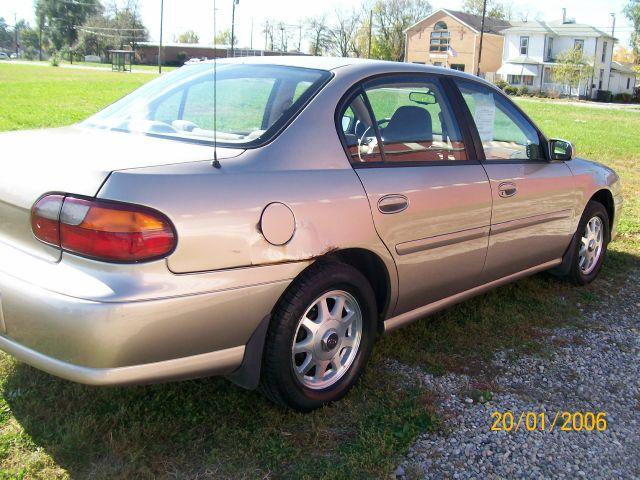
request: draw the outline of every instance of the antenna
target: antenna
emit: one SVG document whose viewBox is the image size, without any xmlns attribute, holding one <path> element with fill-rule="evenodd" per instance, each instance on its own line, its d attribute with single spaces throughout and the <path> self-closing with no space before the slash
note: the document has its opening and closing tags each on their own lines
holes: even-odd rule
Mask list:
<svg viewBox="0 0 640 480">
<path fill-rule="evenodd" d="M 214 68 L 213 76 L 214 80 L 213 91 L 213 98 L 214 116 L 213 120 L 214 134 L 214 158 L 212 162 L 212 166 L 217 169 L 221 169 L 221 165 L 218 159 L 217 152 L 217 60 L 216 37 L 216 0 L 213 0 L 214 13 L 213 18 L 214 49 L 214 56 L 213 60 Z"/>
</svg>

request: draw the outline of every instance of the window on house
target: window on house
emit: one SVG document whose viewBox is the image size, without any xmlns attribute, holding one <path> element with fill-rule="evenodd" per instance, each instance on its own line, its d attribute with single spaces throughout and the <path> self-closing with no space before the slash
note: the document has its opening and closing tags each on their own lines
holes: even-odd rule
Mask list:
<svg viewBox="0 0 640 480">
<path fill-rule="evenodd" d="M 627 78 L 627 84 L 626 88 L 629 89 L 630 87 L 630 78 Z"/>
<path fill-rule="evenodd" d="M 597 87 L 601 90 L 603 87 L 604 69 L 600 69 L 599 78 L 599 87 Z"/>
<path fill-rule="evenodd" d="M 445 52 L 448 50 L 450 39 L 450 33 L 448 30 L 447 24 L 442 21 L 438 21 L 434 26 L 434 30 L 430 36 L 430 52 Z"/>
<path fill-rule="evenodd" d="M 607 51 L 608 43 L 609 42 L 605 41 L 603 43 L 602 57 L 601 58 L 602 63 L 606 62 L 606 55 Z"/>
<path fill-rule="evenodd" d="M 451 64 L 450 68 L 454 70 L 465 72 L 465 65 L 463 64 Z"/>
<path fill-rule="evenodd" d="M 547 59 L 551 59 L 552 58 L 553 44 L 553 39 L 551 36 L 548 40 L 547 49 Z"/>
<path fill-rule="evenodd" d="M 523 85 L 532 86 L 534 77 L 532 76 L 527 75 L 522 77 L 522 81 Z"/>
<path fill-rule="evenodd" d="M 522 81 L 522 76 L 520 75 L 508 75 L 508 83 L 512 85 L 520 85 Z"/>
<path fill-rule="evenodd" d="M 527 36 L 523 36 L 521 37 L 520 38 L 520 54 L 525 56 L 528 55 L 529 37 Z"/>
<path fill-rule="evenodd" d="M 584 51 L 584 40 L 582 39 L 575 39 L 574 42 L 574 49 L 577 50 Z"/>
</svg>

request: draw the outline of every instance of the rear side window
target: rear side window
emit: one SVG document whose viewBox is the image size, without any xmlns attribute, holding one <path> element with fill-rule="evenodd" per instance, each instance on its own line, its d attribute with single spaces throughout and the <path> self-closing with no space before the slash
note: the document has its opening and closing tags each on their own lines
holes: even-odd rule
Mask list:
<svg viewBox="0 0 640 480">
<path fill-rule="evenodd" d="M 540 139 L 537 131 L 531 123 L 507 100 L 501 95 L 486 86 L 477 83 L 460 80 L 455 80 L 461 92 L 467 106 L 474 120 L 484 151 L 486 160 L 508 161 L 513 160 L 540 160 L 544 159 L 540 144 Z"/>
<path fill-rule="evenodd" d="M 426 164 L 436 162 L 467 160 L 467 154 L 459 128 L 441 84 L 437 79 L 425 77 L 395 77 L 377 80 L 364 84 L 364 94 L 357 97 L 342 113 L 342 131 L 353 163 L 381 161 L 379 142 L 382 146 L 383 158 L 386 163 L 407 163 Z M 348 121 L 353 117 L 354 121 Z"/>
<path fill-rule="evenodd" d="M 214 65 L 210 63 L 201 63 L 180 68 L 153 81 L 85 121 L 84 126 L 135 133 L 143 133 L 166 138 L 204 142 L 217 141 L 220 145 L 243 147 L 255 147 L 270 141 L 328 81 L 332 74 L 327 71 L 286 66 L 251 64 L 219 64 L 214 76 Z"/>
<path fill-rule="evenodd" d="M 381 162 L 382 158 L 380 150 L 375 126 L 367 106 L 365 99 L 362 95 L 357 95 L 346 107 L 342 113 L 340 119 L 342 131 L 350 159 L 353 164 L 358 164 L 376 162 Z"/>
</svg>

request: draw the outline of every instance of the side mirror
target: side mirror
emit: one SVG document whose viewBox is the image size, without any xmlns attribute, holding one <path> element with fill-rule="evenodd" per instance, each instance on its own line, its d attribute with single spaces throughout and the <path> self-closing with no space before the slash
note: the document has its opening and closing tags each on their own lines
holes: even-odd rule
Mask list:
<svg viewBox="0 0 640 480">
<path fill-rule="evenodd" d="M 568 161 L 574 159 L 576 156 L 576 150 L 574 145 L 570 142 L 565 140 L 557 139 L 551 139 L 549 142 L 550 159 L 555 160 Z"/>
</svg>

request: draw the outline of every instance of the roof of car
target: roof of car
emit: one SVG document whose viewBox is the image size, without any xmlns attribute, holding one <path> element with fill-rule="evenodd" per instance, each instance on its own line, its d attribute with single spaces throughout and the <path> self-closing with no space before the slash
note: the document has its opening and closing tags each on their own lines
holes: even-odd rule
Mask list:
<svg viewBox="0 0 640 480">
<path fill-rule="evenodd" d="M 217 63 L 224 64 L 229 63 L 275 65 L 309 68 L 330 71 L 335 71 L 345 67 L 360 69 L 374 75 L 388 73 L 409 73 L 413 72 L 418 73 L 422 72 L 427 73 L 445 74 L 453 76 L 457 76 L 487 83 L 485 80 L 470 74 L 451 69 L 422 64 L 353 58 L 292 55 L 284 56 L 263 56 L 228 58 L 218 59 Z M 202 63 L 213 63 L 213 60 L 208 60 Z"/>
</svg>

